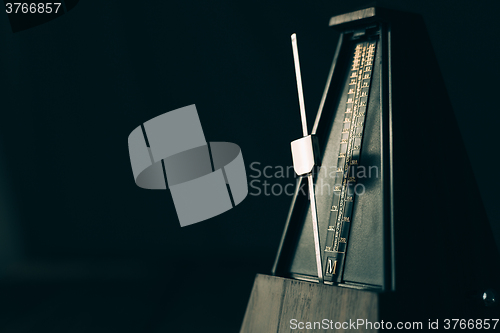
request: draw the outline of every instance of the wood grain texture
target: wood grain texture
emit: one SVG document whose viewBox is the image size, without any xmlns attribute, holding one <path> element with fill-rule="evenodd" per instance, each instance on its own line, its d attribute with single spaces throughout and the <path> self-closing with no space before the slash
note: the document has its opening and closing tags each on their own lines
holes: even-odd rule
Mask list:
<svg viewBox="0 0 500 333">
<path fill-rule="evenodd" d="M 374 7 L 364 9 L 344 14 L 335 16 L 330 19 L 329 26 L 334 26 L 342 24 L 360 20 L 368 18 L 371 18 L 375 16 L 378 8 Z"/>
<path fill-rule="evenodd" d="M 257 274 L 240 333 L 283 332 L 342 332 L 350 330 L 340 330 L 320 329 L 308 330 L 292 329 L 290 322 L 293 318 L 301 322 L 321 322 L 324 318 L 335 322 L 347 322 L 359 319 L 374 322 L 378 320 L 378 294 L 370 292 L 345 288 L 340 288 L 278 277 Z M 375 332 L 378 330 L 356 330 L 360 332 Z"/>
</svg>

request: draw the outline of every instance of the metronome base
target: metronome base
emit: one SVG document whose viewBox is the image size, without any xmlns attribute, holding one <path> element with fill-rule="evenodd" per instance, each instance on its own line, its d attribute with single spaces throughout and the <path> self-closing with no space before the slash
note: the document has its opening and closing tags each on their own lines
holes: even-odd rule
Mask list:
<svg viewBox="0 0 500 333">
<path fill-rule="evenodd" d="M 345 330 L 353 329 L 353 325 L 349 328 L 347 324 L 351 325 L 358 320 L 363 320 L 365 324 L 357 326 L 356 330 L 360 332 L 378 332 L 373 326 L 379 321 L 378 308 L 378 293 L 346 288 L 342 288 L 266 275 L 257 274 L 248 304 L 240 333 L 267 332 L 277 332 L 281 333 L 303 331 L 337 331 L 339 327 L 335 327 L 335 323 L 342 323 Z M 372 323 L 372 328 L 370 329 L 368 322 Z"/>
</svg>

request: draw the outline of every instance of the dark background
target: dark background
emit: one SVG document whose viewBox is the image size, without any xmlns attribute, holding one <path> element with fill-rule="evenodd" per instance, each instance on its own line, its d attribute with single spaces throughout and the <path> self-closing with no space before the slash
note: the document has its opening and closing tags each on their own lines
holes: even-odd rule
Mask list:
<svg viewBox="0 0 500 333">
<path fill-rule="evenodd" d="M 371 4 L 363 1 L 270 2 L 204 1 L 81 1 L 75 8 L 53 21 L 13 34 L 7 16 L 0 13 L 0 97 L 0 332 L 235 332 L 239 330 L 255 273 L 269 273 L 277 250 L 291 198 L 287 196 L 249 196 L 233 210 L 201 223 L 180 228 L 169 192 L 138 189 L 133 180 L 126 138 L 135 127 L 161 113 L 195 103 L 208 141 L 232 141 L 241 147 L 249 176 L 256 174 L 248 167 L 253 161 L 272 166 L 291 166 L 289 142 L 302 136 L 289 34 L 297 32 L 308 119 L 311 128 L 335 50 L 338 34 L 327 27 L 330 16 Z M 380 1 L 378 5 L 423 14 L 496 239 L 500 245 L 500 207 L 497 192 L 500 182 L 496 168 L 499 80 L 498 1 Z M 286 179 L 266 179 L 270 184 L 295 182 L 292 175 Z"/>
</svg>

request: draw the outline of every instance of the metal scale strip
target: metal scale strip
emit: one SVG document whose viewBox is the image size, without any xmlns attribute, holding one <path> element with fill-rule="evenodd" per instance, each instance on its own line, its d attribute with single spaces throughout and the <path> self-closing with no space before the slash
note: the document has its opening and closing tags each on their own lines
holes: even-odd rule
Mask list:
<svg viewBox="0 0 500 333">
<path fill-rule="evenodd" d="M 357 43 L 354 50 L 352 65 L 349 77 L 349 86 L 338 160 L 334 192 L 324 253 L 324 273 L 325 283 L 340 282 L 348 239 L 356 190 L 356 178 L 364 127 L 366 113 L 368 102 L 376 45 L 376 41 L 372 40 Z"/>
</svg>

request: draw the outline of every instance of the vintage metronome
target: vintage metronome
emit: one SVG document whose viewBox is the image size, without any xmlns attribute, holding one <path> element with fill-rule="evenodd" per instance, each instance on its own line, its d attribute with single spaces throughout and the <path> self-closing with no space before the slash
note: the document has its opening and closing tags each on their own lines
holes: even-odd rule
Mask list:
<svg viewBox="0 0 500 333">
<path fill-rule="evenodd" d="M 433 50 L 421 16 L 374 7 L 332 17 L 329 25 L 341 33 L 320 106 L 310 136 L 306 124 L 295 35 L 292 40 L 304 137 L 291 143 L 294 165 L 299 178 L 271 276 L 257 275 L 241 332 L 287 332 L 299 328 L 299 322 L 322 322 L 325 318 L 339 322 L 362 319 L 366 321 L 421 321 L 424 331 L 439 318 L 439 329 L 445 328 L 445 318 L 474 319 L 499 318 L 498 296 L 500 277 L 499 256 Z M 381 327 L 361 326 L 359 330 L 374 330 Z"/>
</svg>

